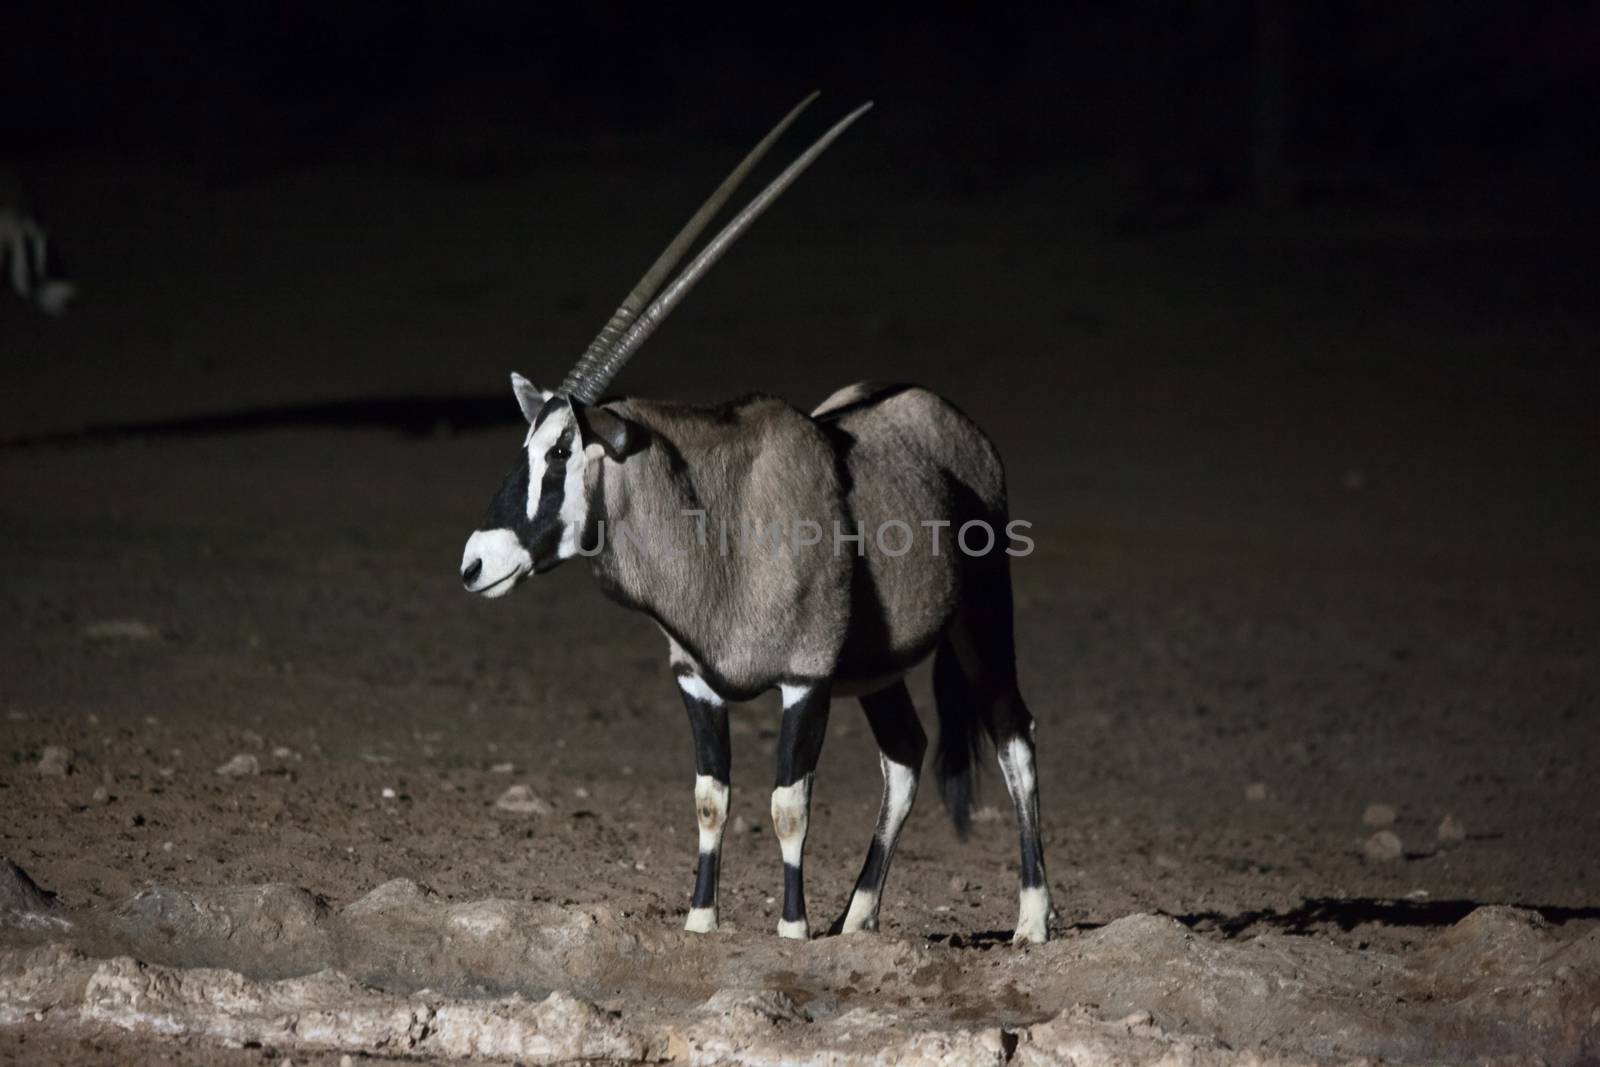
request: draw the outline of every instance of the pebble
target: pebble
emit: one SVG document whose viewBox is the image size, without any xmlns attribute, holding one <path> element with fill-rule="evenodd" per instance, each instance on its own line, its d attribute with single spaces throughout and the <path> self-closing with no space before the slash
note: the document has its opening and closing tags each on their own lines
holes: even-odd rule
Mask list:
<svg viewBox="0 0 1600 1067">
<path fill-rule="evenodd" d="M 958 875 L 952 875 L 949 880 L 949 888 L 950 892 L 957 894 L 965 892 L 967 888 L 967 883 L 965 879 Z"/>
<path fill-rule="evenodd" d="M 1266 783 L 1262 782 L 1252 782 L 1245 789 L 1245 797 L 1247 801 L 1256 802 L 1267 800 L 1268 795 L 1268 789 Z"/>
<path fill-rule="evenodd" d="M 155 640 L 160 637 L 159 630 L 140 619 L 126 619 L 124 620 L 105 620 L 90 623 L 83 628 L 83 636 L 92 639 Z"/>
<path fill-rule="evenodd" d="M 350 1055 L 346 1054 L 340 1056 L 339 1063 L 339 1067 L 354 1067 L 354 1063 L 353 1059 Z"/>
<path fill-rule="evenodd" d="M 748 820 L 742 815 L 737 815 L 732 822 L 731 829 L 735 834 L 742 834 L 750 832 L 752 826 Z"/>
<path fill-rule="evenodd" d="M 37 768 L 39 775 L 47 777 L 65 777 L 71 770 L 70 764 L 72 753 L 64 746 L 50 745 L 43 749 Z"/>
<path fill-rule="evenodd" d="M 291 759 L 297 759 L 298 757 L 294 750 L 286 746 L 277 746 L 271 751 L 274 758 L 282 760 Z"/>
<path fill-rule="evenodd" d="M 388 787 L 384 787 L 381 791 L 381 795 L 383 799 L 395 799 L 397 795 L 395 789 Z"/>
<path fill-rule="evenodd" d="M 1404 856 L 1403 842 L 1392 830 L 1380 830 L 1370 836 L 1363 845 L 1363 853 L 1368 859 L 1378 862 L 1388 862 L 1400 859 Z"/>
<path fill-rule="evenodd" d="M 984 805 L 974 810 L 970 819 L 975 823 L 1003 822 L 1004 816 L 1000 810 L 993 805 Z"/>
<path fill-rule="evenodd" d="M 103 805 L 110 803 L 110 794 L 108 788 L 103 785 L 95 788 L 91 798 L 94 803 Z"/>
<path fill-rule="evenodd" d="M 260 768 L 258 759 L 254 754 L 242 753 L 235 756 L 227 762 L 216 769 L 217 774 L 227 777 L 238 777 L 259 774 Z"/>
<path fill-rule="evenodd" d="M 502 762 L 492 765 L 490 768 L 491 773 L 500 774 L 509 774 L 514 773 L 515 767 L 512 762 Z"/>
<path fill-rule="evenodd" d="M 574 796 L 580 799 L 586 799 L 590 797 L 590 791 L 585 787 L 580 786 L 573 789 Z"/>
<path fill-rule="evenodd" d="M 1362 818 L 1363 824 L 1370 827 L 1383 827 L 1393 825 L 1396 820 L 1397 814 L 1394 806 L 1386 803 L 1371 803 L 1365 808 Z"/>
<path fill-rule="evenodd" d="M 531 814 L 543 816 L 554 814 L 550 804 L 535 794 L 529 786 L 522 784 L 510 786 L 495 802 L 495 808 L 515 814 Z"/>
<path fill-rule="evenodd" d="M 1437 840 L 1444 843 L 1454 843 L 1463 841 L 1466 837 L 1466 831 L 1464 825 L 1452 814 L 1446 814 L 1438 826 L 1436 833 Z"/>
</svg>

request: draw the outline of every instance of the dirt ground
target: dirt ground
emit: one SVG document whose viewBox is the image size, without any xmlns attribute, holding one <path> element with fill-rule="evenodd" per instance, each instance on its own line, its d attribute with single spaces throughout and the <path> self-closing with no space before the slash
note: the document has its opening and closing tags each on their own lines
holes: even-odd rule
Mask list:
<svg viewBox="0 0 1600 1067">
<path fill-rule="evenodd" d="M 1329 208 L 1272 225 L 1223 214 L 1198 230 L 1131 240 L 1107 226 L 1116 182 L 1088 173 L 986 189 L 898 188 L 896 159 L 843 153 L 753 232 L 618 383 L 636 393 L 708 399 L 761 389 L 808 406 L 850 380 L 911 378 L 941 389 L 991 430 L 1008 461 L 1015 515 L 1033 522 L 1038 551 L 1015 566 L 1020 674 L 1038 724 L 1049 880 L 1063 918 L 1049 947 L 1012 950 L 1017 845 L 999 774 L 990 774 L 972 838 L 958 840 L 929 789 L 912 814 L 889 880 L 881 934 L 787 944 L 774 938 L 781 869 L 766 812 L 776 704 L 738 708 L 719 935 L 682 935 L 695 852 L 690 739 L 656 628 L 603 600 L 574 564 L 488 603 L 460 592 L 459 551 L 521 440 L 508 389 L 501 425 L 465 425 L 512 368 L 552 383 L 732 149 L 663 156 L 649 142 L 470 174 L 401 167 L 381 153 L 260 172 L 169 160 L 61 161 L 54 185 L 85 298 L 61 323 L 0 307 L 6 446 L 0 464 L 0 852 L 55 899 L 30 898 L 16 875 L 0 899 L 0 1060 L 84 1063 L 336 1063 L 339 1055 L 863 1062 L 1600 1063 L 1600 669 L 1592 240 L 1537 212 L 1487 214 L 1476 200 Z M 866 847 L 881 787 L 871 738 L 853 704 L 838 705 L 816 782 L 806 872 L 814 928 L 841 909 Z M 438 416 L 403 428 L 306 425 L 312 400 L 437 396 Z M 261 408 L 249 432 L 116 434 L 27 445 L 27 435 Z M 494 804 L 514 784 L 530 787 L 548 813 L 511 813 Z M 647 201 L 635 218 L 610 209 L 622 194 Z M 912 687 L 932 728 L 925 673 Z"/>
</svg>

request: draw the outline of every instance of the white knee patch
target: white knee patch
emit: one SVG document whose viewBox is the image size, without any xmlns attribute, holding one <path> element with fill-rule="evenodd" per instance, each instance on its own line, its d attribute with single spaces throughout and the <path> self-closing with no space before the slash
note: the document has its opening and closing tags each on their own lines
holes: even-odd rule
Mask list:
<svg viewBox="0 0 1600 1067">
<path fill-rule="evenodd" d="M 803 919 L 795 922 L 780 920 L 777 929 L 778 936 L 789 939 L 804 940 L 809 939 L 809 929 L 807 921 Z"/>
<path fill-rule="evenodd" d="M 1014 738 L 999 752 L 999 760 L 1008 791 L 1015 803 L 1023 803 L 1035 794 L 1036 787 L 1033 755 L 1029 743 L 1021 738 Z"/>
<path fill-rule="evenodd" d="M 729 806 L 729 787 L 710 776 L 698 775 L 695 781 L 694 792 L 699 833 L 699 851 L 703 853 L 717 851 L 720 846 Z"/>
<path fill-rule="evenodd" d="M 690 908 L 684 929 L 689 932 L 700 933 L 714 932 L 718 928 L 717 911 L 713 906 L 704 908 Z"/>
<path fill-rule="evenodd" d="M 1048 941 L 1048 922 L 1051 909 L 1048 891 L 1044 886 L 1024 887 L 1020 892 L 1018 920 L 1012 944 L 1041 944 Z"/>
<path fill-rule="evenodd" d="M 677 681 L 680 688 L 685 694 L 701 702 L 715 706 L 720 706 L 723 702 L 721 698 L 702 678 L 695 674 L 682 674 L 677 676 Z"/>
<path fill-rule="evenodd" d="M 809 775 L 792 785 L 777 788 L 772 792 L 771 813 L 776 835 L 779 841 L 784 862 L 791 866 L 800 866 L 808 820 L 808 800 L 811 779 Z"/>
<path fill-rule="evenodd" d="M 911 767 L 897 763 L 880 756 L 880 764 L 885 782 L 885 817 L 883 843 L 885 847 L 892 847 L 895 837 L 911 809 L 914 801 L 918 780 L 916 771 Z"/>
<path fill-rule="evenodd" d="M 879 897 L 876 893 L 865 891 L 856 891 L 852 896 L 848 910 L 842 925 L 842 933 L 848 933 L 876 929 Z"/>
</svg>

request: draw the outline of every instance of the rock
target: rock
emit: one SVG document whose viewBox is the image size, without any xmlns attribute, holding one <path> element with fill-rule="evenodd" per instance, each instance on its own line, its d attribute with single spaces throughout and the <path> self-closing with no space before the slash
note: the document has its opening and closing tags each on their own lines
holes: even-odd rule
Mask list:
<svg viewBox="0 0 1600 1067">
<path fill-rule="evenodd" d="M 751 823 L 741 815 L 737 815 L 733 820 L 731 824 L 731 829 L 734 834 L 744 834 L 750 832 L 753 828 Z"/>
<path fill-rule="evenodd" d="M 71 770 L 71 751 L 63 746 L 51 745 L 44 748 L 37 766 L 37 770 L 40 775 L 46 777 L 65 777 Z"/>
<path fill-rule="evenodd" d="M 1255 782 L 1248 785 L 1245 790 L 1245 797 L 1247 801 L 1258 802 L 1266 800 L 1268 796 L 1268 790 L 1267 785 L 1263 782 Z"/>
<path fill-rule="evenodd" d="M 82 631 L 84 637 L 96 640 L 122 640 L 145 641 L 156 640 L 160 638 L 159 630 L 140 619 L 125 619 L 121 620 L 102 620 L 87 624 Z"/>
<path fill-rule="evenodd" d="M 259 774 L 260 767 L 258 758 L 254 754 L 242 753 L 235 756 L 227 762 L 216 769 L 216 773 L 225 777 L 239 777 Z"/>
<path fill-rule="evenodd" d="M 509 786 L 493 805 L 500 810 L 515 814 L 524 815 L 528 814 L 544 816 L 552 814 L 553 810 L 550 804 L 535 794 L 530 787 L 524 784 Z"/>
<path fill-rule="evenodd" d="M 491 765 L 490 769 L 490 773 L 501 774 L 509 774 L 514 773 L 515 765 L 511 762 L 502 762 Z"/>
<path fill-rule="evenodd" d="M 972 823 L 992 823 L 1004 821 L 1005 816 L 995 805 L 982 805 L 972 812 L 971 819 Z"/>
<path fill-rule="evenodd" d="M 8 859 L 0 858 L 0 920 L 13 925 L 38 925 L 37 920 L 49 914 L 55 907 L 53 895 L 40 889 L 22 869 Z"/>
<path fill-rule="evenodd" d="M 1384 803 L 1371 803 L 1365 808 L 1362 818 L 1363 824 L 1369 827 L 1384 827 L 1394 825 L 1397 815 L 1395 806 Z"/>
<path fill-rule="evenodd" d="M 381 791 L 381 797 L 384 799 L 396 799 L 397 795 L 396 791 L 390 787 L 384 787 Z"/>
<path fill-rule="evenodd" d="M 1452 814 L 1446 814 L 1438 826 L 1436 833 L 1437 840 L 1441 843 L 1456 843 L 1466 840 L 1466 831 L 1464 825 Z"/>
<path fill-rule="evenodd" d="M 110 803 L 111 797 L 108 788 L 102 785 L 96 788 L 93 792 L 91 798 L 93 803 L 102 805 Z"/>
<path fill-rule="evenodd" d="M 1399 836 L 1389 830 L 1381 830 L 1368 837 L 1363 846 L 1363 853 L 1367 859 L 1377 862 L 1388 862 L 1400 859 L 1404 856 L 1403 844 Z"/>
<path fill-rule="evenodd" d="M 965 879 L 958 875 L 952 875 L 949 880 L 949 889 L 952 894 L 960 894 L 965 892 L 967 888 L 967 883 Z"/>
</svg>

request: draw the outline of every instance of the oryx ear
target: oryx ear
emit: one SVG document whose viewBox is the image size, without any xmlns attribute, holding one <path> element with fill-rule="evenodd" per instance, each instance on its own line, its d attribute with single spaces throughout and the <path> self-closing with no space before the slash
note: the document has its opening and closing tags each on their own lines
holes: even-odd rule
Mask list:
<svg viewBox="0 0 1600 1067">
<path fill-rule="evenodd" d="M 538 387 L 518 373 L 512 372 L 511 377 L 512 387 L 519 405 L 527 421 L 532 424 L 545 404 L 554 394 Z"/>
<path fill-rule="evenodd" d="M 602 407 L 586 405 L 574 400 L 572 406 L 583 444 L 599 443 L 612 461 L 620 461 L 643 446 L 647 434 L 642 427 Z"/>
</svg>

